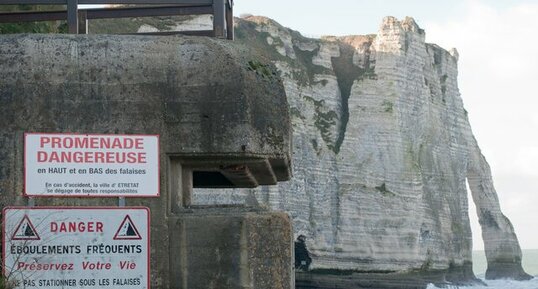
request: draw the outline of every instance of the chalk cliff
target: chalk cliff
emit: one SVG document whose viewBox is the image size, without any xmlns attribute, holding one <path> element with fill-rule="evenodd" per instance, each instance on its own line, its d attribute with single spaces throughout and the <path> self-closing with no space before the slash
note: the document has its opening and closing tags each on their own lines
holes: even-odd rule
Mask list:
<svg viewBox="0 0 538 289">
<path fill-rule="evenodd" d="M 469 221 L 466 181 L 470 186 L 482 229 L 488 261 L 487 278 L 511 277 L 519 280 L 530 277 L 521 269 L 521 250 L 509 220 L 501 212 L 488 165 L 473 136 L 457 85 L 457 68 L 458 54 L 456 50 L 447 51 L 434 44 L 425 43 L 425 33 L 410 17 L 400 21 L 392 17 L 385 17 L 376 35 L 336 37 L 307 38 L 264 17 L 249 16 L 238 20 L 236 33 L 239 41 L 245 41 L 271 58 L 280 70 L 288 97 L 294 130 L 294 179 L 277 187 L 257 189 L 255 193 L 259 201 L 272 207 L 290 212 L 293 218 L 295 235 L 304 235 L 313 260 L 310 268 L 315 272 L 324 269 L 376 272 L 444 270 L 461 274 L 454 279 L 472 279 L 471 258 L 472 241 Z"/>
<path fill-rule="evenodd" d="M 236 19 L 236 41 L 244 42 L 273 61 L 279 70 L 287 93 L 293 125 L 293 178 L 291 182 L 249 191 L 260 203 L 289 212 L 293 219 L 295 236 L 305 235 L 308 249 L 313 260 L 310 273 L 337 274 L 408 272 L 438 272 L 433 279 L 462 282 L 473 280 L 471 257 L 472 240 L 468 216 L 467 181 L 477 208 L 488 260 L 487 278 L 530 279 L 521 266 L 521 251 L 510 221 L 501 212 L 488 165 L 473 135 L 457 85 L 457 50 L 447 51 L 436 45 L 425 43 L 425 33 L 410 17 L 400 21 L 392 17 L 385 17 L 376 35 L 308 38 L 265 17 L 250 16 Z M 205 191 L 195 191 L 195 202 L 242 202 L 241 194 L 233 191 L 215 194 Z M 181 29 L 181 24 L 169 21 L 164 30 Z M 188 19 L 187 26 L 203 27 L 203 22 Z M 156 31 L 156 26 L 142 25 L 138 31 Z"/>
</svg>

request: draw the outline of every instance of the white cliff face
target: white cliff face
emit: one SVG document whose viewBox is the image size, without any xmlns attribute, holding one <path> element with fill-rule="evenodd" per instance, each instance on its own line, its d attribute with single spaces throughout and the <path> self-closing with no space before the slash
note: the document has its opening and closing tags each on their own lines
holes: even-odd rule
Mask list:
<svg viewBox="0 0 538 289">
<path fill-rule="evenodd" d="M 287 183 L 253 190 L 247 194 L 232 190 L 220 191 L 197 190 L 194 194 L 195 204 L 222 203 L 243 203 L 249 194 L 255 194 L 258 202 L 275 209 L 287 211 L 292 214 L 295 236 L 305 235 L 307 246 L 313 259 L 310 269 L 332 269 L 374 272 L 445 270 L 461 279 L 472 279 L 471 258 L 472 241 L 469 221 L 466 182 L 468 182 L 477 208 L 488 261 L 487 278 L 507 278 L 525 279 L 530 277 L 521 269 L 521 251 L 510 221 L 502 214 L 491 176 L 490 169 L 473 136 L 457 85 L 457 51 L 453 49 L 449 52 L 433 44 L 425 44 L 425 33 L 410 17 L 400 21 L 392 17 L 385 17 L 376 35 L 339 37 L 307 38 L 267 18 L 252 16 L 236 20 L 236 38 L 273 60 L 279 70 L 287 93 L 293 125 L 293 179 Z M 208 19 L 177 23 L 176 29 L 211 23 Z M 152 32 L 154 27 L 141 27 Z"/>
<path fill-rule="evenodd" d="M 265 18 L 249 17 L 238 21 L 237 36 L 255 49 L 261 49 L 274 61 L 281 73 L 288 97 L 294 130 L 294 177 L 289 183 L 255 190 L 259 201 L 273 208 L 288 211 L 293 217 L 296 235 L 304 235 L 313 260 L 311 267 L 363 271 L 397 271 L 413 269 L 444 269 L 469 266 L 471 259 L 471 242 L 466 185 L 468 179 L 479 213 L 488 260 L 498 265 L 500 273 L 506 265 L 514 270 L 506 277 L 524 276 L 520 266 L 521 252 L 510 222 L 501 213 L 488 166 L 473 136 L 457 85 L 457 51 L 448 52 L 435 45 L 425 43 L 425 34 L 410 17 L 400 21 L 391 17 L 385 18 L 376 36 L 327 37 L 322 39 L 308 39 Z M 258 35 L 252 38 L 252 26 Z"/>
<path fill-rule="evenodd" d="M 468 181 L 474 202 L 475 202 L 485 244 L 485 250 L 488 263 L 488 268 L 486 272 L 486 278 L 490 279 L 511 278 L 522 280 L 527 280 L 532 278 L 526 273 L 520 267 L 522 254 L 512 225 L 507 217 L 503 215 L 500 209 L 498 198 L 494 187 L 489 166 L 484 157 L 477 146 L 475 144 L 475 150 L 470 153 L 471 160 L 468 166 Z"/>
</svg>

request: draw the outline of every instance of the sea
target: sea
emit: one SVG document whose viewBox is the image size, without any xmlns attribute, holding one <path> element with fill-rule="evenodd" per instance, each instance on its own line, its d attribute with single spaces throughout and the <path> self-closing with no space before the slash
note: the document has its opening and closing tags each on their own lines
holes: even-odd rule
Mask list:
<svg viewBox="0 0 538 289">
<path fill-rule="evenodd" d="M 478 289 L 538 289 L 538 249 L 534 249 L 530 250 L 522 250 L 523 256 L 522 262 L 524 270 L 529 274 L 535 277 L 534 279 L 527 281 L 499 280 L 485 280 L 485 272 L 487 268 L 487 264 L 484 251 L 473 251 L 473 270 L 476 276 L 484 281 L 489 286 L 475 286 L 461 287 L 459 288 Z M 426 288 L 430 289 L 439 288 L 431 284 Z"/>
</svg>

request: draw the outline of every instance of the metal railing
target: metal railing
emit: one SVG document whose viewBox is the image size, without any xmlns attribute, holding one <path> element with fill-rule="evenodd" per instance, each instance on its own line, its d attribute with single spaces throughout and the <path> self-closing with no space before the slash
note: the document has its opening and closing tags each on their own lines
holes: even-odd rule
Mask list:
<svg viewBox="0 0 538 289">
<path fill-rule="evenodd" d="M 69 34 L 88 34 L 88 20 L 99 19 L 166 16 L 213 14 L 213 30 L 169 31 L 145 33 L 146 34 L 182 34 L 208 36 L 230 39 L 234 39 L 233 24 L 233 0 L 0 0 L 0 5 L 19 5 L 23 4 L 36 5 L 66 5 L 67 9 L 60 11 L 30 11 L 0 12 L 0 23 L 32 22 L 66 20 Z M 134 7 L 108 7 L 93 9 L 79 9 L 79 5 L 139 5 Z"/>
</svg>

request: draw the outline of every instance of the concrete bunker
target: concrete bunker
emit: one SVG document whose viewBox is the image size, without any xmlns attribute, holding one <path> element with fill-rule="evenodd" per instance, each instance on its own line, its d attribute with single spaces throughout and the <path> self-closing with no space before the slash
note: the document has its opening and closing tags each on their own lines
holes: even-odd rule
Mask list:
<svg viewBox="0 0 538 289">
<path fill-rule="evenodd" d="M 249 65 L 249 61 L 264 61 L 244 47 L 223 40 L 189 37 L 144 36 L 2 35 L 0 39 L 0 123 L 0 200 L 2 207 L 10 205 L 61 206 L 115 206 L 118 201 L 114 198 L 36 198 L 31 201 L 21 195 L 24 186 L 23 137 L 25 132 L 98 134 L 160 134 L 160 196 L 156 198 L 129 198 L 124 201 L 129 206 L 148 206 L 151 211 L 151 288 L 284 288 L 294 288 L 291 222 L 287 214 L 249 206 L 199 207 L 191 206 L 192 187 L 211 188 L 235 188 L 274 184 L 291 178 L 291 132 L 287 103 L 282 83 L 275 73 L 264 73 L 273 66 L 267 65 L 262 73 Z"/>
</svg>

